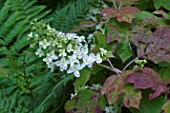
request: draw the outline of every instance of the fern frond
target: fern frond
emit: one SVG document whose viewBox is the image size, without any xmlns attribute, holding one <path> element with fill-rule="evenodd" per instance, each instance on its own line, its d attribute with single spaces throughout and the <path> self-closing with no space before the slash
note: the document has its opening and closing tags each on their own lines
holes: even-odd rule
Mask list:
<svg viewBox="0 0 170 113">
<path fill-rule="evenodd" d="M 92 4 L 89 3 L 94 2 L 97 0 L 75 0 L 69 3 L 63 8 L 59 10 L 57 10 L 50 16 L 52 19 L 51 26 L 57 29 L 58 30 L 60 30 L 64 32 L 68 32 L 70 29 L 71 28 L 75 25 L 79 23 L 80 21 L 85 19 L 85 15 L 88 11 L 88 7 Z"/>
</svg>

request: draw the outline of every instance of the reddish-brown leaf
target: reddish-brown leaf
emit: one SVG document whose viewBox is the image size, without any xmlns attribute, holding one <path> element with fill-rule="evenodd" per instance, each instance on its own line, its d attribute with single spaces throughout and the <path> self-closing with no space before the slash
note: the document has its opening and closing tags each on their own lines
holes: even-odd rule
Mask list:
<svg viewBox="0 0 170 113">
<path fill-rule="evenodd" d="M 133 88 L 133 86 L 129 84 L 125 83 L 124 78 L 125 77 L 120 77 L 117 75 L 113 75 L 109 77 L 105 82 L 101 90 L 101 93 L 102 95 L 107 94 L 107 99 L 109 103 L 109 104 L 113 104 L 117 101 L 120 94 L 124 94 L 123 98 L 122 102 L 123 100 L 124 105 L 128 108 L 132 107 L 139 108 L 140 100 L 142 98 L 141 95 L 141 91 Z M 131 73 L 134 71 L 126 71 L 124 72 L 123 72 L 122 76 L 127 76 L 125 75 Z"/>
<path fill-rule="evenodd" d="M 164 84 L 160 77 L 158 73 L 157 73 L 153 70 L 150 68 L 144 67 L 146 68 L 140 68 L 135 71 L 137 72 L 127 75 L 125 81 L 129 83 L 134 83 L 134 88 L 137 89 L 145 89 L 150 88 L 155 91 L 154 93 L 149 95 L 149 99 L 153 99 L 157 97 L 163 92 L 167 92 L 167 88 L 166 84 Z"/>
<path fill-rule="evenodd" d="M 102 16 L 103 14 L 103 19 L 107 20 L 108 19 L 113 18 L 111 17 L 116 17 L 116 18 L 119 22 L 123 22 L 132 23 L 132 21 L 135 17 L 135 15 L 133 14 L 140 12 L 140 10 L 139 9 L 135 7 L 127 6 L 128 7 L 124 7 L 121 9 L 107 8 L 106 8 L 101 11 Z"/>
<path fill-rule="evenodd" d="M 106 20 L 107 20 L 111 18 L 116 16 L 118 11 L 119 11 L 119 10 L 112 8 L 104 8 L 101 12 L 102 16 L 103 14 L 103 19 Z"/>
<path fill-rule="evenodd" d="M 115 103 L 117 101 L 118 97 L 118 95 L 122 93 L 123 91 L 123 79 L 117 76 L 117 75 L 113 75 L 109 77 L 105 82 L 102 88 L 101 93 L 102 95 L 107 94 L 108 94 L 107 99 L 109 103 L 110 104 Z"/>
<path fill-rule="evenodd" d="M 169 62 L 170 64 L 170 27 L 168 26 L 159 26 L 155 29 L 157 30 L 153 33 L 149 30 L 144 28 L 138 27 L 142 29 L 140 29 L 133 31 L 132 32 L 133 35 L 131 39 L 130 39 L 138 48 L 138 55 L 144 55 L 143 57 L 147 59 L 153 61 L 151 62 L 158 63 L 164 61 Z"/>
</svg>

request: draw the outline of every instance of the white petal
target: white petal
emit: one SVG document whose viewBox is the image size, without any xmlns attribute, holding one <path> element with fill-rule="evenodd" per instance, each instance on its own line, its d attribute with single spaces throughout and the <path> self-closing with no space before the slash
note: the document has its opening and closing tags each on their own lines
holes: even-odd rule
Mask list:
<svg viewBox="0 0 170 113">
<path fill-rule="evenodd" d="M 72 67 L 71 69 L 70 67 L 67 71 L 67 73 L 72 73 L 73 71 Z"/>
<path fill-rule="evenodd" d="M 74 74 L 76 77 L 80 77 L 80 75 L 79 71 L 75 71 Z"/>
</svg>

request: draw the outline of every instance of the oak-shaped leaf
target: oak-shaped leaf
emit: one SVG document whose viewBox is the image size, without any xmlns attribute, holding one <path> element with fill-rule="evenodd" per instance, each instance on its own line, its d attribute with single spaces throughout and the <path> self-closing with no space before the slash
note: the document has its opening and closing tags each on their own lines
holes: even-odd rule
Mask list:
<svg viewBox="0 0 170 113">
<path fill-rule="evenodd" d="M 140 11 L 138 8 L 129 6 L 125 6 L 127 7 L 124 7 L 120 9 L 110 8 L 106 8 L 101 11 L 102 16 L 103 14 L 103 19 L 107 20 L 113 17 L 117 17 L 115 18 L 119 21 L 117 22 L 126 22 L 131 24 L 133 19 L 135 18 L 135 13 L 139 13 Z"/>
<path fill-rule="evenodd" d="M 113 75 L 109 77 L 105 82 L 101 90 L 101 93 L 102 95 L 107 94 L 107 100 L 109 103 L 110 104 L 114 104 L 118 99 L 120 94 L 121 94 L 125 95 L 123 96 L 123 100 L 122 101 L 127 108 L 133 107 L 135 108 L 139 108 L 140 100 L 142 98 L 141 95 L 141 91 L 133 88 L 133 86 L 129 84 L 126 84 L 124 80 L 124 77 L 120 77 L 117 75 Z M 126 71 L 125 74 L 127 74 Z"/>
<path fill-rule="evenodd" d="M 87 90 L 83 90 L 79 92 L 78 91 L 78 95 L 71 99 L 66 102 L 65 107 L 66 113 L 103 113 L 106 103 L 106 101 L 104 97 L 96 91 L 94 91 L 86 89 Z"/>
<path fill-rule="evenodd" d="M 162 25 L 157 27 L 155 32 L 154 33 L 152 32 L 148 29 L 140 27 L 141 29 L 136 30 L 132 31 L 133 36 L 132 36 L 130 40 L 137 46 L 138 55 L 143 57 L 155 63 L 159 63 L 160 62 L 165 61 L 170 63 L 170 27 L 168 26 Z"/>
<path fill-rule="evenodd" d="M 161 93 L 166 92 L 167 92 L 168 89 L 166 84 L 164 84 L 160 77 L 160 75 L 152 69 L 147 67 L 143 68 L 139 68 L 136 70 L 137 71 L 126 76 L 125 81 L 129 83 L 134 83 L 134 88 L 137 89 L 145 89 L 150 88 L 154 91 L 153 95 L 152 92 L 149 96 L 149 98 L 150 100 L 155 98 L 159 96 Z"/>
</svg>

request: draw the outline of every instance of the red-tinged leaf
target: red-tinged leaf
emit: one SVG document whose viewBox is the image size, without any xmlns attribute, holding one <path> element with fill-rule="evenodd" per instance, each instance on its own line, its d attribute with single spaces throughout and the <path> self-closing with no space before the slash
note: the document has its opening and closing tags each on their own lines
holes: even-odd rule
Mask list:
<svg viewBox="0 0 170 113">
<path fill-rule="evenodd" d="M 134 83 L 134 88 L 137 89 L 145 89 L 150 88 L 155 91 L 154 93 L 149 95 L 149 99 L 153 99 L 159 96 L 161 93 L 166 92 L 167 92 L 168 89 L 167 88 L 166 84 L 164 84 L 160 77 L 158 73 L 157 73 L 153 70 L 150 68 L 144 67 L 146 68 L 138 68 L 135 73 L 134 73 L 127 75 L 125 81 L 129 83 Z"/>
<path fill-rule="evenodd" d="M 106 20 L 111 19 L 109 18 L 115 17 L 117 13 L 119 10 L 112 8 L 104 8 L 101 12 L 102 16 L 103 14 L 103 19 Z"/>
<path fill-rule="evenodd" d="M 103 96 L 101 95 L 97 92 L 90 90 L 83 90 L 79 92 L 77 96 L 72 99 L 68 100 L 65 105 L 65 107 L 66 113 L 90 113 L 88 112 L 95 113 L 103 113 L 106 103 L 106 102 Z"/>
<path fill-rule="evenodd" d="M 164 113 L 170 113 L 170 100 L 169 100 L 164 104 L 162 109 L 164 110 Z"/>
<path fill-rule="evenodd" d="M 129 85 L 126 85 L 125 89 L 124 87 L 124 91 L 123 94 L 124 92 L 123 101 L 124 105 L 128 108 L 133 107 L 139 109 L 140 101 L 141 97 L 142 99 L 141 92 L 142 91 L 134 89 L 133 86 Z"/>
<path fill-rule="evenodd" d="M 141 30 L 134 32 L 133 30 L 133 35 L 131 39 L 130 39 L 138 48 L 138 55 L 144 55 L 143 57 L 155 63 L 159 63 L 160 62 L 165 61 L 170 63 L 170 27 L 168 26 L 158 26 L 155 32 L 153 33 L 148 29 L 142 28 Z"/>
<path fill-rule="evenodd" d="M 107 8 L 106 8 L 101 11 L 102 16 L 103 14 L 103 19 L 107 20 L 108 19 L 113 18 L 111 17 L 116 17 L 116 18 L 119 22 L 123 22 L 132 23 L 132 21 L 135 17 L 135 15 L 133 14 L 140 12 L 140 10 L 138 8 L 134 7 L 126 6 L 128 7 L 124 7 L 121 9 Z"/>
<path fill-rule="evenodd" d="M 122 78 L 117 76 L 118 75 L 113 75 L 108 78 L 107 79 L 104 84 L 101 90 L 101 94 L 104 95 L 104 94 L 108 94 L 107 99 L 110 105 L 111 104 L 112 104 L 116 102 L 118 98 L 118 95 L 122 93 L 123 91 L 123 79 Z"/>
<path fill-rule="evenodd" d="M 123 22 L 132 23 L 132 21 L 135 17 L 135 15 L 133 14 L 141 12 L 140 11 L 138 8 L 134 7 L 126 6 L 128 7 L 124 7 L 119 11 L 119 15 L 118 13 L 116 17 L 119 22 Z"/>
<path fill-rule="evenodd" d="M 120 77 L 117 75 L 113 75 L 108 78 L 105 82 L 101 90 L 101 93 L 102 95 L 107 94 L 107 99 L 109 103 L 110 104 L 114 104 L 118 99 L 120 94 L 123 94 L 123 100 L 122 100 L 126 107 L 128 108 L 132 107 L 136 108 L 140 108 L 139 107 L 141 96 L 141 91 L 133 88 L 133 86 L 129 84 L 125 83 L 124 78 L 125 75 L 126 77 L 126 74 L 129 74 L 133 72 L 134 71 L 126 71 L 122 73 L 122 76 L 124 77 Z"/>
</svg>

